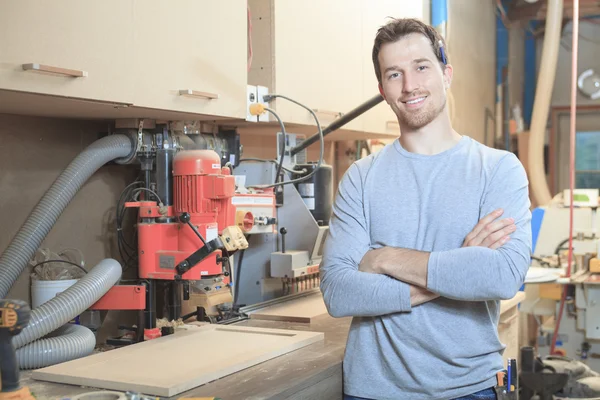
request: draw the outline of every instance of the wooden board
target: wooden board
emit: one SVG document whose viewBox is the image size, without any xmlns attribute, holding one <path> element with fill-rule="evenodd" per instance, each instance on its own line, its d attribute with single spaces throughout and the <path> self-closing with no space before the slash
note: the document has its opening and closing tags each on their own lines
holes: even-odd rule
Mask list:
<svg viewBox="0 0 600 400">
<path fill-rule="evenodd" d="M 251 319 L 269 320 L 295 322 L 303 322 L 310 323 L 314 318 L 328 313 L 321 294 L 316 294 L 303 297 L 267 307 L 259 310 L 248 313 Z"/>
<path fill-rule="evenodd" d="M 195 329 L 180 331 L 172 335 L 37 370 L 32 373 L 33 379 L 46 381 L 122 391 L 134 391 L 150 395 L 170 397 L 281 355 L 323 340 L 324 334 L 320 332 L 304 332 L 289 330 L 231 326 L 208 325 Z"/>
</svg>

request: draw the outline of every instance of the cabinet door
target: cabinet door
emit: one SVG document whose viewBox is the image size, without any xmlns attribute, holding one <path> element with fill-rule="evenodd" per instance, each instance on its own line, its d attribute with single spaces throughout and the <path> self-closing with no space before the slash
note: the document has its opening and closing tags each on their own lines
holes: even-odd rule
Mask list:
<svg viewBox="0 0 600 400">
<path fill-rule="evenodd" d="M 179 0 L 175 2 L 156 0 L 135 0 L 135 20 L 134 24 L 136 56 L 135 61 L 135 105 L 142 107 L 170 110 L 220 117 L 246 118 L 247 62 L 247 11 L 246 2 L 234 1 L 217 1 Z"/>
<path fill-rule="evenodd" d="M 131 103 L 133 99 L 132 90 L 130 59 L 133 46 L 133 4 L 132 0 L 114 0 L 92 1 L 68 0 L 43 1 L 29 0 L 0 0 L 0 89 L 12 90 L 112 102 Z"/>
<path fill-rule="evenodd" d="M 361 57 L 363 68 L 363 89 L 366 96 L 375 96 L 378 92 L 378 82 L 376 77 L 372 59 L 372 51 L 375 37 L 378 29 L 390 20 L 388 17 L 397 18 L 417 18 L 422 19 L 424 9 L 423 1 L 418 1 L 376 0 L 378 1 L 361 0 L 362 29 L 363 35 Z M 364 128 L 366 132 L 389 134 L 393 136 L 399 136 L 400 130 L 396 116 L 387 103 L 384 101 L 364 114 Z"/>
<path fill-rule="evenodd" d="M 360 0 L 305 0 L 303 1 L 275 1 L 273 5 L 274 59 L 275 88 L 268 88 L 300 102 L 314 110 L 322 126 L 327 126 L 342 113 L 345 113 L 369 99 L 364 97 L 362 91 L 361 17 Z M 276 99 L 276 109 L 285 122 L 314 126 L 315 122 L 310 113 L 304 109 L 283 99 Z M 349 129 L 363 131 L 362 119 L 358 118 L 343 127 Z"/>
</svg>

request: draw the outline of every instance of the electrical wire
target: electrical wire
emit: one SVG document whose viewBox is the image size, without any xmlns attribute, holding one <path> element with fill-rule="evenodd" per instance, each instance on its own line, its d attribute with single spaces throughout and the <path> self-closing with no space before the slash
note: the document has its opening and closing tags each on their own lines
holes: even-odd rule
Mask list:
<svg viewBox="0 0 600 400">
<path fill-rule="evenodd" d="M 238 160 L 241 162 L 253 161 L 258 162 L 268 162 L 276 164 L 280 164 L 277 160 L 271 159 L 251 158 L 245 158 Z M 307 172 L 308 171 L 304 168 L 300 170 L 295 170 L 282 166 L 282 169 L 287 172 L 293 174 L 302 174 Z"/>
<path fill-rule="evenodd" d="M 289 180 L 289 181 L 280 182 L 270 185 L 256 185 L 248 186 L 248 188 L 268 188 L 288 184 L 296 183 L 304 181 L 312 177 L 319 169 L 323 163 L 324 151 L 324 138 L 323 131 L 317 116 L 316 115 L 313 110 L 301 103 L 286 96 L 282 95 L 274 94 L 264 96 L 264 99 L 267 103 L 276 98 L 281 98 L 289 101 L 296 104 L 305 109 L 312 115 L 316 123 L 318 131 L 320 144 L 320 153 L 319 160 L 316 167 L 307 175 L 303 177 Z"/>
<path fill-rule="evenodd" d="M 282 133 L 282 139 L 280 149 L 280 157 L 278 165 L 275 176 L 274 182 L 275 184 L 279 183 L 279 179 L 281 174 L 287 141 L 287 135 L 283 121 L 275 111 L 267 107 L 263 108 L 273 115 L 277 119 L 281 129 Z"/>
<path fill-rule="evenodd" d="M 116 217 L 117 243 L 118 250 L 124 265 L 124 271 L 128 270 L 133 265 L 137 264 L 137 247 L 129 243 L 124 236 L 123 225 L 125 214 L 127 210 L 125 204 L 132 196 L 135 185 L 145 184 L 137 179 L 125 187 L 121 193 L 117 204 Z M 133 239 L 135 244 L 137 241 L 137 230 L 134 230 L 134 235 Z"/>
<path fill-rule="evenodd" d="M 35 269 L 44 264 L 57 262 L 55 263 L 63 263 L 71 265 L 76 267 L 83 271 L 87 275 L 88 271 L 78 264 L 70 261 L 65 260 L 61 260 L 55 259 L 57 260 L 48 260 L 40 262 L 36 264 L 32 267 L 32 269 L 35 273 Z"/>
<path fill-rule="evenodd" d="M 573 258 L 573 246 L 574 198 L 575 164 L 575 157 L 576 115 L 577 85 L 578 46 L 579 28 L 579 0 L 573 0 L 573 7 L 572 63 L 571 74 L 571 81 L 570 134 L 570 163 L 569 167 L 570 177 L 570 202 L 569 209 L 570 213 L 569 230 L 569 239 L 568 262 L 566 277 L 570 278 Z M 551 343 L 550 355 L 554 355 L 557 338 L 567 295 L 567 285 L 564 285 L 562 293 L 558 316 Z"/>
<path fill-rule="evenodd" d="M 164 205 L 164 204 L 157 193 L 154 191 L 150 189 L 143 187 L 142 187 L 134 190 L 134 192 L 133 196 L 142 191 L 146 191 L 154 195 L 158 201 L 158 202 L 160 206 Z"/>
</svg>

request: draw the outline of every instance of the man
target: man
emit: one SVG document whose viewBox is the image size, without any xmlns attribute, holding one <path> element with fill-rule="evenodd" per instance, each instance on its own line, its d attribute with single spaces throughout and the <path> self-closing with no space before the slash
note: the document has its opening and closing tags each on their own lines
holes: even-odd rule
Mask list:
<svg viewBox="0 0 600 400">
<path fill-rule="evenodd" d="M 453 130 L 448 113 L 446 97 L 453 74 L 442 39 L 433 28 L 413 19 L 393 20 L 378 31 L 373 48 L 373 60 L 381 94 L 398 117 L 401 136 L 376 154 L 357 161 L 347 171 L 339 185 L 321 267 L 321 288 L 328 311 L 334 317 L 353 316 L 344 359 L 344 391 L 347 399 L 495 399 L 496 372 L 504 369 L 502 354 L 504 347 L 497 335 L 500 300 L 514 297 L 523 283 L 530 262 L 531 248 L 530 207 L 527 176 L 519 160 L 511 153 L 487 147 Z"/>
</svg>

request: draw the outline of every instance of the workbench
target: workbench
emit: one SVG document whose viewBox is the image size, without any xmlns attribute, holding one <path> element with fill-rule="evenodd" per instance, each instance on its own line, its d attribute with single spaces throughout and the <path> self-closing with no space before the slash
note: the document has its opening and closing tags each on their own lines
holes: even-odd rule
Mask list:
<svg viewBox="0 0 600 400">
<path fill-rule="evenodd" d="M 291 399 L 295 400 L 306 399 L 322 399 L 333 400 L 342 398 L 342 361 L 351 318 L 333 318 L 328 315 L 323 315 L 316 318 L 311 324 L 291 322 L 256 320 L 251 319 L 237 323 L 246 326 L 284 329 L 320 331 L 325 333 L 323 341 L 292 352 L 249 368 L 181 394 L 172 399 L 184 397 L 219 397 L 225 400 Z M 515 298 L 501 302 L 501 312 L 499 330 L 501 340 L 508 345 L 504 357 L 518 355 L 518 318 L 513 317 L 518 314 L 517 306 L 524 298 L 524 293 L 520 292 Z M 95 389 L 37 381 L 30 378 L 31 372 L 23 371 L 22 376 L 22 384 L 28 386 L 41 399 L 58 399 L 92 391 Z M 203 359 L 200 354 L 191 358 L 195 362 L 211 362 Z M 187 361 L 182 361 L 182 369 Z M 219 343 L 221 347 L 228 343 Z"/>
</svg>

